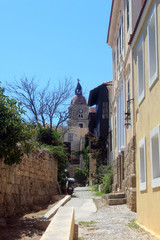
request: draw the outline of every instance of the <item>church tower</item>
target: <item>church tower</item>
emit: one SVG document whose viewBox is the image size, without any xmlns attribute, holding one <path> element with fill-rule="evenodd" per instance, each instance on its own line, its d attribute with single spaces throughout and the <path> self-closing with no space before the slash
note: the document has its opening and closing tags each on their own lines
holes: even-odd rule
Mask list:
<svg viewBox="0 0 160 240">
<path fill-rule="evenodd" d="M 70 126 L 74 126 L 82 128 L 88 128 L 88 114 L 89 108 L 87 104 L 86 100 L 82 93 L 82 87 L 79 81 L 80 80 L 76 80 L 78 81 L 77 85 L 75 89 L 75 95 L 72 100 L 69 109 L 69 118 L 68 125 Z"/>
<path fill-rule="evenodd" d="M 89 106 L 88 106 L 85 98 L 83 95 L 82 91 L 82 87 L 78 79 L 77 85 L 75 89 L 75 94 L 71 101 L 71 104 L 69 108 L 69 112 L 68 129 L 65 134 L 64 139 L 65 144 L 70 147 L 69 148 L 71 153 L 71 157 L 70 164 L 68 168 L 68 170 L 70 177 L 74 177 L 74 170 L 77 168 L 84 168 L 83 157 L 83 156 L 78 154 L 78 152 L 82 150 L 85 144 L 85 136 L 88 132 L 88 120 Z"/>
</svg>

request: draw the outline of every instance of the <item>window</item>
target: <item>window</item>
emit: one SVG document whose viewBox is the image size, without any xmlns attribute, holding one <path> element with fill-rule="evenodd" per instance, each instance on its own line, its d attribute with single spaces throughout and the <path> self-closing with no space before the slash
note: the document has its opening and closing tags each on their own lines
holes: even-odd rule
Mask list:
<svg viewBox="0 0 160 240">
<path fill-rule="evenodd" d="M 126 0 L 126 4 L 127 12 L 127 33 L 129 29 L 130 20 L 129 22 L 129 0 Z"/>
<path fill-rule="evenodd" d="M 119 59 L 119 39 L 117 37 L 117 65 L 118 67 Z"/>
<path fill-rule="evenodd" d="M 127 86 L 127 95 L 128 99 L 127 102 L 127 113 L 130 113 L 130 79 L 128 79 Z"/>
<path fill-rule="evenodd" d="M 144 45 L 143 36 L 142 36 L 137 47 L 137 57 L 138 73 L 138 103 L 140 104 L 142 101 L 144 97 Z"/>
<path fill-rule="evenodd" d="M 115 150 L 117 147 L 117 119 L 115 114 Z"/>
<path fill-rule="evenodd" d="M 68 141 L 73 141 L 73 134 L 72 133 L 68 133 Z"/>
<path fill-rule="evenodd" d="M 122 17 L 122 24 L 121 22 L 122 30 L 121 28 L 122 36 L 122 51 L 124 48 L 124 32 L 123 19 L 123 14 Z"/>
<path fill-rule="evenodd" d="M 148 37 L 148 57 L 149 75 L 149 87 L 151 87 L 155 80 L 156 80 L 158 76 L 158 72 L 157 55 L 157 23 L 156 8 L 156 4 L 154 8 L 148 21 L 147 31 Z"/>
<path fill-rule="evenodd" d="M 79 124 L 79 127 L 82 128 L 83 128 L 83 124 Z"/>
<path fill-rule="evenodd" d="M 124 84 L 124 80 L 123 83 L 119 92 L 119 95 L 117 99 L 117 148 L 119 154 L 125 147 L 125 126 L 124 128 L 125 124 L 125 99 Z"/>
<path fill-rule="evenodd" d="M 140 189 L 141 191 L 146 190 L 146 159 L 145 144 L 145 138 L 143 138 L 139 143 L 139 167 L 140 183 Z"/>
<path fill-rule="evenodd" d="M 116 83 L 116 50 L 114 53 L 114 80 Z"/>
<path fill-rule="evenodd" d="M 120 56 L 121 54 L 121 49 L 122 45 L 121 38 L 121 27 L 120 25 L 119 34 L 119 39 L 120 51 Z"/>
<path fill-rule="evenodd" d="M 79 114 L 79 118 L 83 118 L 83 114 Z"/>
<path fill-rule="evenodd" d="M 112 151 L 112 132 L 111 130 L 109 134 L 110 142 L 110 151 Z"/>
<path fill-rule="evenodd" d="M 150 143 L 151 159 L 151 166 L 152 184 L 152 188 L 160 186 L 160 126 L 157 126 L 156 128 L 151 131 L 150 136 Z"/>
<path fill-rule="evenodd" d="M 108 102 L 102 102 L 102 119 L 107 119 L 108 117 L 109 112 L 108 111 Z"/>
</svg>

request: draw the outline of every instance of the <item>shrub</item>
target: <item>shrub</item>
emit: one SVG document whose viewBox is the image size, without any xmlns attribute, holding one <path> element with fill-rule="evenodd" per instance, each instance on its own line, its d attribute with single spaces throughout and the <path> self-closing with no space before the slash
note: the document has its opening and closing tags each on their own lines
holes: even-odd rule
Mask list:
<svg viewBox="0 0 160 240">
<path fill-rule="evenodd" d="M 21 108 L 21 104 L 13 99 L 11 99 L 8 97 L 4 95 L 4 89 L 0 87 L 0 159 L 4 159 L 4 163 L 8 165 L 12 165 L 15 163 L 17 164 L 21 162 L 23 154 L 26 153 L 28 154 L 33 147 L 31 140 L 32 135 L 35 133 L 33 126 L 33 125 L 29 124 L 28 125 L 22 117 L 22 115 L 26 112 Z"/>
<path fill-rule="evenodd" d="M 67 171 L 66 170 L 69 164 L 65 145 L 62 144 L 61 137 L 61 133 L 52 128 L 46 127 L 48 128 L 43 128 L 40 126 L 39 125 L 37 132 L 37 139 L 40 144 L 41 142 L 41 147 L 44 147 L 50 150 L 50 152 L 58 161 L 58 181 L 61 188 L 65 186 L 66 184 Z"/>
<path fill-rule="evenodd" d="M 38 142 L 41 142 L 39 143 L 49 145 L 56 146 L 61 144 L 61 136 L 60 132 L 59 132 L 52 128 L 48 127 L 44 128 L 39 125 L 38 128 L 37 134 L 37 138 Z"/>
<path fill-rule="evenodd" d="M 112 165 L 106 165 L 108 166 L 100 165 L 97 172 L 95 174 L 93 180 L 93 184 L 96 185 L 102 184 L 103 186 L 102 192 L 107 193 L 111 192 L 112 191 L 113 175 Z"/>
<path fill-rule="evenodd" d="M 82 184 L 80 185 L 85 186 L 86 185 L 87 177 L 87 176 L 84 170 L 80 168 L 76 168 L 74 171 L 74 177 L 77 183 Z"/>
<path fill-rule="evenodd" d="M 112 169 L 110 169 L 107 174 L 104 175 L 102 179 L 103 187 L 102 192 L 107 193 L 108 193 L 112 192 L 112 188 L 113 178 L 113 173 Z"/>
</svg>

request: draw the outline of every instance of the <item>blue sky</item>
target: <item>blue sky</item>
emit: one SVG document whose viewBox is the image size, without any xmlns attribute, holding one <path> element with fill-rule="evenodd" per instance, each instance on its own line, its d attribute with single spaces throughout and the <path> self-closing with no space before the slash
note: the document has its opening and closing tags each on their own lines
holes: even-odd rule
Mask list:
<svg viewBox="0 0 160 240">
<path fill-rule="evenodd" d="M 30 78 L 34 76 L 40 85 L 44 86 L 49 79 L 55 84 L 66 77 L 71 77 L 75 83 L 76 87 L 78 77 L 82 86 L 86 93 L 86 97 L 88 97 L 89 91 L 104 82 L 112 80 L 112 66 L 111 49 L 106 43 L 109 21 L 112 0 L 13 0 L 0 0 L 0 80 L 5 88 L 5 81 L 14 82 L 14 79 L 18 80 L 24 75 Z"/>
</svg>

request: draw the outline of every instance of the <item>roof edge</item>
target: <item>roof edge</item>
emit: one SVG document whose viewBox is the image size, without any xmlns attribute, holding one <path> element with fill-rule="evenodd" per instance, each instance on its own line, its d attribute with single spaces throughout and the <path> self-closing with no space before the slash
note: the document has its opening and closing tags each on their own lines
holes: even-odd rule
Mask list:
<svg viewBox="0 0 160 240">
<path fill-rule="evenodd" d="M 135 27 L 134 28 L 133 32 L 130 37 L 128 44 L 129 45 L 133 44 L 132 43 L 137 30 L 140 24 L 141 19 L 143 15 L 143 13 L 145 9 L 146 5 L 148 1 L 149 0 L 145 0 L 142 7 L 137 20 L 136 23 Z"/>
<path fill-rule="evenodd" d="M 112 4 L 111 9 L 110 18 L 108 30 L 107 39 L 106 43 L 110 44 L 108 43 L 109 39 L 109 35 L 111 23 L 112 15 L 114 2 L 116 0 L 112 0 Z"/>
</svg>

